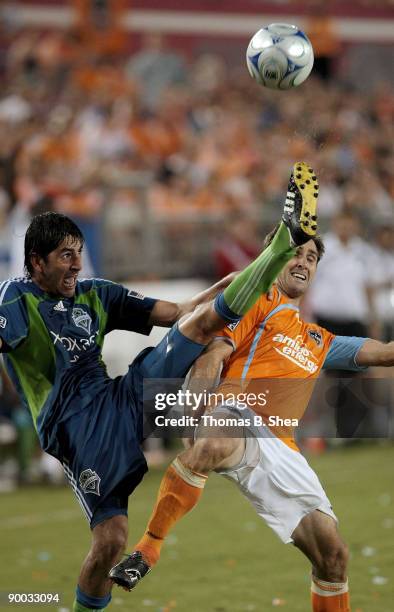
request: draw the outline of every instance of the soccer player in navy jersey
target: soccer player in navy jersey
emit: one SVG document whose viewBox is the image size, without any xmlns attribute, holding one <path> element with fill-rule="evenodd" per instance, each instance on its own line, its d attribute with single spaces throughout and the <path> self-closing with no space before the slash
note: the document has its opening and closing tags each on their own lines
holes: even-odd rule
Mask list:
<svg viewBox="0 0 394 612">
<path fill-rule="evenodd" d="M 148 467 L 140 447 L 143 437 L 142 383 L 145 378 L 182 378 L 216 333 L 228 323 L 238 321 L 253 305 L 261 294 L 267 292 L 278 274 L 295 253 L 294 247 L 308 241 L 316 232 L 317 179 L 310 167 L 300 161 L 294 167 L 290 179 L 282 222 L 273 242 L 256 260 L 230 282 L 219 283 L 185 304 L 178 304 L 145 297 L 110 281 L 99 279 L 79 280 L 84 239 L 79 229 L 70 219 L 57 213 L 45 213 L 34 218 L 25 235 L 25 277 L 6 281 L 0 285 L 0 350 L 4 355 L 6 367 L 25 405 L 30 409 L 42 448 L 62 462 L 65 472 L 92 529 L 92 545 L 80 572 L 73 611 L 104 610 L 111 598 L 111 583 L 107 574 L 125 548 L 128 534 L 127 515 L 128 497 L 139 483 Z M 148 334 L 154 324 L 172 328 L 160 344 L 139 354 L 125 375 L 112 379 L 108 376 L 101 354 L 105 335 L 116 328 Z"/>
</svg>

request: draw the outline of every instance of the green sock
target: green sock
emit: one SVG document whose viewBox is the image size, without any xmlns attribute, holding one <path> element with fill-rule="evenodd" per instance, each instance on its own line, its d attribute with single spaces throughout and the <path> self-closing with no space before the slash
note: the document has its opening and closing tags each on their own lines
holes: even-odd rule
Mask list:
<svg viewBox="0 0 394 612">
<path fill-rule="evenodd" d="M 80 603 L 75 599 L 73 605 L 72 612 L 100 612 L 105 609 L 103 608 L 99 608 L 101 609 L 86 607 Z"/>
<path fill-rule="evenodd" d="M 93 608 L 87 608 L 81 604 L 75 599 L 74 598 L 73 608 L 73 612 L 99 612 L 101 611 Z"/>
<path fill-rule="evenodd" d="M 291 247 L 289 233 L 287 228 L 282 221 L 271 243 L 256 259 L 239 274 L 223 292 L 224 301 L 231 311 L 239 315 L 244 315 L 254 304 L 260 296 L 268 291 L 285 265 L 295 254 L 295 249 Z"/>
</svg>

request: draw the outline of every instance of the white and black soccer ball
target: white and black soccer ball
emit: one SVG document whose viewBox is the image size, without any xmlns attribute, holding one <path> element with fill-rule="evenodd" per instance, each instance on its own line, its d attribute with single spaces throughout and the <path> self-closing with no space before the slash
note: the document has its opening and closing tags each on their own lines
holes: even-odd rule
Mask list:
<svg viewBox="0 0 394 612">
<path fill-rule="evenodd" d="M 297 86 L 306 80 L 312 69 L 314 60 L 313 47 L 307 36 L 297 26 L 284 23 L 273 23 L 259 30 L 252 38 L 248 46 L 246 54 L 247 65 L 250 75 L 260 84 L 269 88 L 287 90 Z"/>
</svg>

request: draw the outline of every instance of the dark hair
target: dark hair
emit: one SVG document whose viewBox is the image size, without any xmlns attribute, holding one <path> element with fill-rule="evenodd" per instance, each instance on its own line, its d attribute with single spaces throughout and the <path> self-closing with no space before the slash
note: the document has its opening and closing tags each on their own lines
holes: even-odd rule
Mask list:
<svg viewBox="0 0 394 612">
<path fill-rule="evenodd" d="M 315 244 L 317 250 L 318 256 L 318 263 L 324 255 L 325 248 L 322 237 L 317 235 L 311 237 Z M 279 228 L 280 224 L 278 223 L 273 230 L 266 235 L 264 241 L 263 245 L 265 249 L 270 245 L 275 235 Z"/>
<path fill-rule="evenodd" d="M 80 241 L 83 246 L 84 240 L 82 232 L 74 222 L 63 214 L 52 212 L 46 212 L 35 216 L 31 222 L 26 232 L 24 246 L 24 264 L 26 273 L 31 276 L 33 272 L 31 261 L 32 254 L 37 254 L 45 260 L 49 253 L 55 250 L 65 238 L 70 237 Z"/>
</svg>

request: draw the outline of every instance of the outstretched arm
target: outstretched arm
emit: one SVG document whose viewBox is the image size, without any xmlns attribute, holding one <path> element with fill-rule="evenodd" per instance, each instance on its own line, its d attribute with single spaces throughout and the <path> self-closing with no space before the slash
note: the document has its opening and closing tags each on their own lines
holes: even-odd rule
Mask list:
<svg viewBox="0 0 394 612">
<path fill-rule="evenodd" d="M 363 345 L 359 350 L 356 359 L 359 366 L 394 366 L 394 342 L 385 343 L 371 339 L 367 339 Z"/>
<path fill-rule="evenodd" d="M 199 305 L 211 301 L 225 288 L 229 285 L 239 272 L 235 272 L 228 275 L 207 289 L 199 293 L 186 302 L 176 303 L 162 300 L 158 300 L 153 308 L 150 317 L 150 324 L 165 327 L 170 327 L 183 316 L 193 311 Z"/>
<path fill-rule="evenodd" d="M 204 351 L 194 363 L 185 382 L 188 391 L 193 399 L 193 405 L 184 407 L 184 415 L 199 419 L 208 407 L 205 402 L 206 394 L 210 392 L 218 383 L 223 366 L 233 351 L 233 347 L 230 341 L 225 338 L 216 338 L 209 343 Z M 183 446 L 188 449 L 193 445 L 193 440 L 189 438 L 182 438 Z"/>
<path fill-rule="evenodd" d="M 234 350 L 233 346 L 229 340 L 225 338 L 216 338 L 211 342 L 200 356 L 194 363 L 191 369 L 187 384 L 188 391 L 195 395 L 192 397 L 201 398 L 192 415 L 198 418 L 205 410 L 205 406 L 201 400 L 204 396 L 204 392 L 209 393 L 218 383 L 223 366 Z"/>
</svg>

